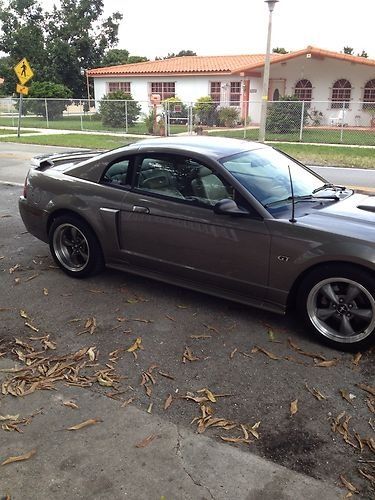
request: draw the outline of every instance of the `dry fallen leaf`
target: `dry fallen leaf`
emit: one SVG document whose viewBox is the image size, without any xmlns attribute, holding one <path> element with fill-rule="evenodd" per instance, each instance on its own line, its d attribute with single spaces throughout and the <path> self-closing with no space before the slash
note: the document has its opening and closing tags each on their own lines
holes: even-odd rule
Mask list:
<svg viewBox="0 0 375 500">
<path fill-rule="evenodd" d="M 273 360 L 279 360 L 283 359 L 275 354 L 263 348 L 258 346 L 254 346 L 254 347 L 251 351 L 251 353 L 255 353 L 259 351 L 266 355 L 268 357 Z"/>
<path fill-rule="evenodd" d="M 174 377 L 167 373 L 162 371 L 158 371 L 158 374 L 162 376 L 171 380 L 174 380 Z"/>
<path fill-rule="evenodd" d="M 152 434 L 151 434 L 145 438 L 134 446 L 137 448 L 143 448 L 149 445 L 157 436 L 158 435 Z"/>
<path fill-rule="evenodd" d="M 229 355 L 230 359 L 234 359 L 233 358 L 235 354 L 238 350 L 238 348 L 235 348 L 232 352 L 231 350 L 230 357 Z"/>
<path fill-rule="evenodd" d="M 226 442 L 231 443 L 239 443 L 250 444 L 250 442 L 249 440 L 242 437 L 232 438 L 227 437 L 223 436 L 220 436 L 221 439 Z"/>
<path fill-rule="evenodd" d="M 196 361 L 200 359 L 199 357 L 194 356 L 190 348 L 186 346 L 182 356 L 182 362 L 185 363 L 187 362 L 185 361 L 189 361 L 191 362 Z"/>
<path fill-rule="evenodd" d="M 102 422 L 102 420 L 98 419 L 89 419 L 85 421 L 70 427 L 65 430 L 74 431 L 79 430 L 89 426 L 94 425 L 100 422 Z"/>
<path fill-rule="evenodd" d="M 168 409 L 171 405 L 173 400 L 173 398 L 171 394 L 169 394 L 165 401 L 164 406 L 164 410 Z"/>
<path fill-rule="evenodd" d="M 340 393 L 343 399 L 344 399 L 351 404 L 353 404 L 352 401 L 354 398 L 355 400 L 355 395 L 354 395 L 350 393 L 346 390 L 342 389 L 340 389 Z"/>
<path fill-rule="evenodd" d="M 9 457 L 1 463 L 2 466 L 5 465 L 16 462 L 27 460 L 31 458 L 36 453 L 36 449 L 34 449 L 22 455 L 17 456 L 13 456 Z"/>
<path fill-rule="evenodd" d="M 69 407 L 73 409 L 78 409 L 79 407 L 75 402 L 71 401 L 65 401 L 64 400 L 63 405 Z"/>
<path fill-rule="evenodd" d="M 340 475 L 340 479 L 345 487 L 351 492 L 355 493 L 359 493 L 358 489 L 352 484 L 342 475 Z"/>
<path fill-rule="evenodd" d="M 315 366 L 320 367 L 331 367 L 336 366 L 339 360 L 336 358 L 335 358 L 331 360 L 326 360 L 322 361 L 318 359 L 314 359 L 314 362 Z"/>
<path fill-rule="evenodd" d="M 295 415 L 298 411 L 298 398 L 290 403 L 290 414 L 291 416 Z"/>
<path fill-rule="evenodd" d="M 43 294 L 44 296 L 48 296 L 49 292 L 47 288 L 43 288 Z"/>
<path fill-rule="evenodd" d="M 134 342 L 127 350 L 127 352 L 133 352 L 139 349 L 143 349 L 142 342 L 142 338 L 140 337 L 138 337 Z"/>
<path fill-rule="evenodd" d="M 321 400 L 325 400 L 326 398 L 326 396 L 325 396 L 317 389 L 315 387 L 311 388 L 305 382 L 305 386 L 306 388 L 316 399 Z"/>
<path fill-rule="evenodd" d="M 359 352 L 357 353 L 353 356 L 352 363 L 353 365 L 358 366 L 360 361 L 362 357 L 362 353 Z"/>
<path fill-rule="evenodd" d="M 361 384 L 356 384 L 357 386 L 358 387 L 365 391 L 370 393 L 371 395 L 375 396 L 375 386 L 371 386 L 366 384 L 360 383 Z"/>
</svg>

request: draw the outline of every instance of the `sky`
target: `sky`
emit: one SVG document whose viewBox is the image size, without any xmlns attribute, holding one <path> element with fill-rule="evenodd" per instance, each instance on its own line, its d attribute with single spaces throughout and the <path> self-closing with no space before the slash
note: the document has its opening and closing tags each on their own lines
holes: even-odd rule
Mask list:
<svg viewBox="0 0 375 500">
<path fill-rule="evenodd" d="M 131 55 L 140 55 L 153 59 L 157 56 L 164 56 L 171 52 L 177 53 L 181 50 L 193 50 L 199 55 L 220 55 L 265 53 L 268 22 L 268 5 L 262 0 L 176 0 L 172 2 L 157 2 L 150 0 L 104 0 L 105 11 L 106 15 L 118 9 L 124 16 L 120 27 L 118 48 L 128 49 Z M 288 51 L 302 49 L 309 45 L 340 52 L 344 46 L 353 47 L 355 54 L 364 50 L 375 60 L 375 0 L 358 0 L 354 2 L 347 0 L 280 0 L 275 6 L 273 15 L 272 38 L 271 47 L 285 47 Z"/>
</svg>

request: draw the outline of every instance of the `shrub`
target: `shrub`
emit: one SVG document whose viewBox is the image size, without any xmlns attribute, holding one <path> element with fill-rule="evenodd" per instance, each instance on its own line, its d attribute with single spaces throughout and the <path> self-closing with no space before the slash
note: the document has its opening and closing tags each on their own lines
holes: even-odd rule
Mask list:
<svg viewBox="0 0 375 500">
<path fill-rule="evenodd" d="M 217 124 L 218 122 L 217 104 L 214 102 L 210 96 L 205 96 L 198 99 L 195 104 L 194 109 L 195 119 L 199 124 L 204 125 L 212 126 Z"/>
<path fill-rule="evenodd" d="M 133 100 L 131 96 L 121 91 L 118 91 L 105 95 L 100 102 L 100 114 L 103 125 L 108 125 L 115 128 L 124 128 L 126 125 L 126 119 L 129 126 L 133 125 L 140 115 L 141 107 L 138 102 Z M 125 111 L 125 100 L 127 103 L 127 114 Z"/>
<path fill-rule="evenodd" d="M 72 93 L 70 89 L 64 85 L 51 82 L 33 82 L 30 87 L 28 96 L 24 101 L 24 114 L 30 113 L 45 117 L 48 109 L 48 119 L 52 120 L 62 118 L 64 111 L 70 103 L 70 100 Z M 47 111 L 46 109 L 46 105 L 45 98 L 47 98 Z"/>
<path fill-rule="evenodd" d="M 223 107 L 219 109 L 218 113 L 218 117 L 219 125 L 231 128 L 235 127 L 240 121 L 238 108 L 234 107 Z"/>
<path fill-rule="evenodd" d="M 280 133 L 288 133 L 297 132 L 300 128 L 301 122 L 302 102 L 295 96 L 283 96 L 279 101 L 273 102 L 268 104 L 267 113 L 266 128 L 267 132 Z M 308 117 L 308 112 L 305 106 L 303 121 L 304 125 Z"/>
</svg>

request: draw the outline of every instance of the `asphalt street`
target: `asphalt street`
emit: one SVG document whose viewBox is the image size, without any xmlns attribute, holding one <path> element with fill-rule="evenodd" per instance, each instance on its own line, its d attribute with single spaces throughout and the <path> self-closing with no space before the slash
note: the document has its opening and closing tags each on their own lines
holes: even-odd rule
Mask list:
<svg viewBox="0 0 375 500">
<path fill-rule="evenodd" d="M 38 448 L 38 454 L 21 463 L 5 465 L 0 480 L 0 493 L 22 499 L 22 484 L 32 484 L 26 498 L 82 498 L 82 490 L 91 498 L 125 498 L 167 498 L 279 499 L 300 498 L 341 498 L 349 489 L 335 490 L 346 480 L 359 491 L 358 498 L 372 499 L 374 490 L 368 477 L 374 474 L 371 447 L 374 431 L 371 396 L 364 388 L 374 384 L 374 350 L 355 356 L 335 351 L 317 344 L 293 316 L 285 318 L 215 298 L 127 274 L 109 270 L 94 278 L 82 281 L 69 278 L 54 266 L 47 246 L 26 232 L 16 208 L 20 186 L 0 185 L 0 210 L 0 357 L 8 366 L 25 366 L 25 353 L 33 358 L 38 355 L 54 371 L 52 356 L 59 356 L 60 364 L 67 356 L 86 348 L 87 359 L 94 362 L 94 376 L 85 388 L 81 379 L 69 388 L 61 382 L 53 383 L 52 392 L 37 391 L 20 399 L 5 393 L 0 398 L 0 415 L 34 414 L 28 423 L 20 426 L 23 434 L 0 429 L 1 445 L 0 463 L 8 457 Z M 182 464 L 184 476 L 167 474 L 176 458 L 176 450 L 186 449 L 179 440 L 162 440 L 173 432 L 178 428 L 193 451 L 202 448 L 200 458 L 190 456 L 189 466 Z M 67 426 L 92 419 L 96 425 L 76 431 L 77 439 L 63 437 Z M 72 416 L 73 408 L 61 405 L 68 400 L 79 407 L 76 419 Z M 204 427 L 212 416 L 219 418 L 223 425 Z M 136 442 L 146 452 L 132 456 Z M 132 476 L 129 472 L 132 462 L 137 469 Z M 103 476 L 104 488 L 100 488 L 97 479 Z M 299 484 L 307 484 L 303 491 L 294 488 Z M 80 475 L 82 465 L 87 473 L 86 479 Z M 186 473 L 191 481 L 186 485 Z"/>
</svg>

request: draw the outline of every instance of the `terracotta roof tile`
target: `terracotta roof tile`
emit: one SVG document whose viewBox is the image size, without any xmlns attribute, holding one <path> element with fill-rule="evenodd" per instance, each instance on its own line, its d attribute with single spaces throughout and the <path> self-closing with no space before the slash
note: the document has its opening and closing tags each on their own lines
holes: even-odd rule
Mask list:
<svg viewBox="0 0 375 500">
<path fill-rule="evenodd" d="M 182 74 L 236 74 L 260 68 L 264 65 L 265 54 L 253 54 L 251 55 L 209 56 L 191 56 L 177 57 L 169 59 L 106 67 L 91 69 L 88 73 L 90 77 L 111 76 L 145 75 Z M 271 63 L 282 62 L 305 54 L 310 53 L 314 56 L 327 57 L 365 65 L 375 66 L 375 60 L 340 53 L 309 46 L 307 48 L 285 54 L 271 54 Z"/>
<path fill-rule="evenodd" d="M 292 52 L 285 54 L 280 55 L 279 58 L 271 60 L 271 64 L 278 62 L 283 62 L 296 57 L 310 53 L 312 56 L 325 57 L 333 58 L 339 60 L 343 60 L 355 63 L 366 65 L 375 66 L 375 60 L 336 52 L 314 47 L 309 45 L 307 48 L 297 51 Z M 237 68 L 233 73 L 238 73 L 256 69 L 263 66 L 263 62 L 255 62 L 254 64 L 246 65 Z"/>
<path fill-rule="evenodd" d="M 89 76 L 111 75 L 116 76 L 121 76 L 137 74 L 163 74 L 208 73 L 232 73 L 236 68 L 246 66 L 257 64 L 263 64 L 265 55 L 261 54 L 255 54 L 251 55 L 215 56 L 191 56 L 177 57 L 163 60 L 153 61 L 91 69 L 89 72 Z"/>
</svg>

